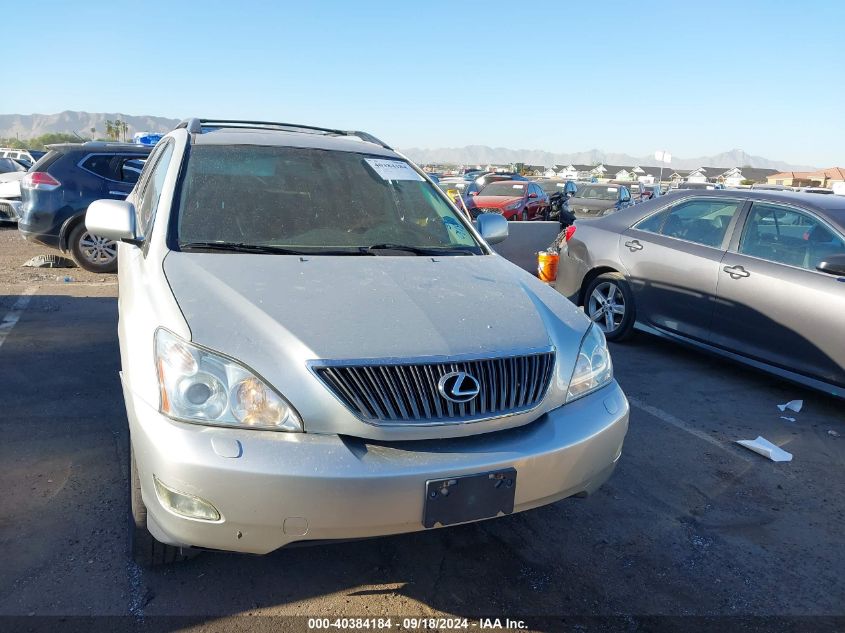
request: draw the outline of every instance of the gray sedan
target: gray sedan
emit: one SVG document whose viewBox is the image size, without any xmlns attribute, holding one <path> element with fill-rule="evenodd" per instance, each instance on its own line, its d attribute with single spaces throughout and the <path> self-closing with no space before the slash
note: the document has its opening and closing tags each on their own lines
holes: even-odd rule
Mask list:
<svg viewBox="0 0 845 633">
<path fill-rule="evenodd" d="M 575 233 L 562 249 L 557 289 L 583 308 L 590 318 L 602 327 L 608 340 L 623 340 L 636 328 L 699 347 L 841 397 L 845 397 L 845 199 L 835 196 L 750 190 L 677 191 L 599 219 L 577 221 Z"/>
</svg>

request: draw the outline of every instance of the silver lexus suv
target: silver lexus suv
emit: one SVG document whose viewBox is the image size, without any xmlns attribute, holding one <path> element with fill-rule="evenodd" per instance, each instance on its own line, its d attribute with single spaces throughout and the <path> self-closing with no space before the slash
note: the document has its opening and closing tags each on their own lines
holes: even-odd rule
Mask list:
<svg viewBox="0 0 845 633">
<path fill-rule="evenodd" d="M 562 295 L 493 252 L 489 245 L 507 238 L 508 222 L 496 214 L 480 215 L 476 228 L 415 165 L 369 134 L 278 123 L 189 119 L 165 136 L 155 148 L 127 201 L 101 200 L 88 207 L 87 230 L 119 241 L 119 334 L 123 388 L 131 438 L 130 480 L 133 555 L 140 564 L 153 565 L 180 559 L 192 548 L 267 553 L 296 541 L 355 538 L 401 533 L 487 519 L 590 493 L 609 477 L 619 459 L 628 423 L 628 402 L 614 379 L 604 334 Z"/>
</svg>

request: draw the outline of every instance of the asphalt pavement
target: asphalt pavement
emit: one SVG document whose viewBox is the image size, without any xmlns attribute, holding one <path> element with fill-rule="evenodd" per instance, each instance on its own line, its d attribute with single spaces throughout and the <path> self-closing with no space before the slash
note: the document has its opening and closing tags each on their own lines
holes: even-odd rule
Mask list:
<svg viewBox="0 0 845 633">
<path fill-rule="evenodd" d="M 127 427 L 118 377 L 117 278 L 69 270 L 19 269 L 21 263 L 41 250 L 21 241 L 14 230 L 0 229 L 0 384 L 0 629 L 45 616 L 123 616 L 116 623 L 155 621 L 157 616 L 193 616 L 194 630 L 226 629 L 259 630 L 271 620 L 239 616 L 489 616 L 524 620 L 530 628 L 552 628 L 543 617 L 613 616 L 632 630 L 651 616 L 678 616 L 683 623 L 728 616 L 802 616 L 806 631 L 829 623 L 818 616 L 845 616 L 845 477 L 845 406 L 831 397 L 644 335 L 611 348 L 617 377 L 632 403 L 629 434 L 617 473 L 597 494 L 478 524 L 372 540 L 285 549 L 263 557 L 207 553 L 184 563 L 151 571 L 138 568 L 126 556 L 127 490 Z M 761 435 L 794 454 L 791 463 L 773 463 L 733 443 Z M 776 404 L 803 398 L 804 409 L 787 422 Z"/>
</svg>

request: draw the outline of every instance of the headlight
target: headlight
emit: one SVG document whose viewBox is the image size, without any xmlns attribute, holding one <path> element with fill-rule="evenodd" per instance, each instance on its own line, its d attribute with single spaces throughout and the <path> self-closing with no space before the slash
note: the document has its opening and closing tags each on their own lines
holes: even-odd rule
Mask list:
<svg viewBox="0 0 845 633">
<path fill-rule="evenodd" d="M 512 210 L 519 209 L 523 204 L 523 200 L 519 200 L 517 201 L 509 204 L 504 207 L 507 210 Z"/>
<path fill-rule="evenodd" d="M 302 422 L 291 405 L 263 381 L 237 362 L 187 342 L 164 329 L 158 329 L 155 336 L 156 363 L 161 395 L 160 411 L 174 419 L 220 426 L 302 432 Z"/>
<path fill-rule="evenodd" d="M 569 402 L 596 390 L 610 382 L 613 377 L 612 363 L 604 334 L 597 325 L 591 325 L 590 329 L 582 342 L 568 390 L 566 401 Z"/>
</svg>

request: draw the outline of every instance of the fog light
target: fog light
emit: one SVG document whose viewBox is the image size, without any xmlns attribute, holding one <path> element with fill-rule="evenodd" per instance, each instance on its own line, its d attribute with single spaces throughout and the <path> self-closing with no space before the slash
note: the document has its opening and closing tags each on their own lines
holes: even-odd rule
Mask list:
<svg viewBox="0 0 845 633">
<path fill-rule="evenodd" d="M 156 492 L 160 502 L 172 512 L 185 517 L 209 521 L 220 521 L 220 512 L 209 502 L 193 495 L 177 491 L 163 484 L 157 477 L 153 476 Z"/>
</svg>

